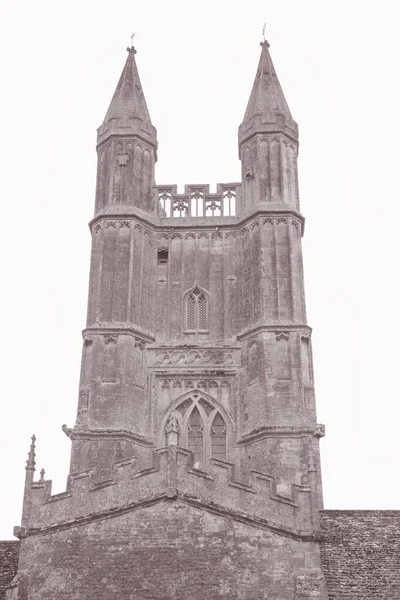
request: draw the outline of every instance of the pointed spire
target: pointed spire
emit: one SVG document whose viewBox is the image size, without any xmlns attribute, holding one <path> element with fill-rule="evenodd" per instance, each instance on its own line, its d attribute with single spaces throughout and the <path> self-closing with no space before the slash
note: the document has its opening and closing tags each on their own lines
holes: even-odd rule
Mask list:
<svg viewBox="0 0 400 600">
<path fill-rule="evenodd" d="M 265 40 L 260 43 L 262 50 L 256 75 L 250 97 L 248 103 L 243 121 L 239 129 L 239 139 L 240 143 L 255 133 L 260 133 L 276 131 L 283 131 L 296 138 L 298 137 L 297 125 L 294 121 L 277 76 L 274 67 L 270 54 L 268 41 Z"/>
<path fill-rule="evenodd" d="M 35 461 L 35 448 L 36 436 L 33 434 L 31 438 L 31 442 L 30 449 L 28 454 L 28 458 L 26 462 L 26 467 L 24 467 L 28 470 L 29 469 L 34 471 L 35 469 L 36 462 Z"/>
<path fill-rule="evenodd" d="M 128 56 L 109 107 L 102 125 L 98 130 L 98 141 L 99 143 L 111 135 L 124 134 L 122 135 L 141 134 L 148 142 L 156 143 L 156 131 L 152 124 L 140 80 L 135 58 L 136 50 L 133 46 L 131 48 L 127 48 Z"/>
</svg>

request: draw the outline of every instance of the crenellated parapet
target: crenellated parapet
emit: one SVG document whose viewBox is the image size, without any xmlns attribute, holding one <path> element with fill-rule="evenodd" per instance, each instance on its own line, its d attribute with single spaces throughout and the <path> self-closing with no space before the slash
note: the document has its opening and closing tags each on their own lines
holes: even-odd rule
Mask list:
<svg viewBox="0 0 400 600">
<path fill-rule="evenodd" d="M 83 522 L 101 519 L 156 502 L 174 498 L 241 520 L 276 531 L 297 539 L 313 539 L 315 532 L 311 499 L 311 489 L 309 483 L 303 485 L 293 484 L 283 489 L 272 476 L 253 469 L 245 482 L 239 479 L 234 464 L 213 458 L 206 472 L 195 467 L 192 452 L 172 445 L 153 451 L 149 457 L 149 467 L 139 469 L 136 458 L 114 463 L 111 477 L 107 481 L 97 482 L 92 470 L 69 475 L 66 492 L 51 495 L 51 481 L 40 480 L 31 484 L 30 493 L 31 510 L 23 528 L 16 531 L 19 537 L 27 536 L 76 525 Z"/>
</svg>

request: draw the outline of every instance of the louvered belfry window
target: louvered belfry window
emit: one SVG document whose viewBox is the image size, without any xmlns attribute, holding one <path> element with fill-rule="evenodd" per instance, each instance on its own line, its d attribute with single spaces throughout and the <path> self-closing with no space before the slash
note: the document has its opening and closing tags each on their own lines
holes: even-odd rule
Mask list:
<svg viewBox="0 0 400 600">
<path fill-rule="evenodd" d="M 195 331 L 198 330 L 208 330 L 208 296 L 202 289 L 195 285 L 195 288 L 188 293 L 185 300 L 186 308 L 186 329 Z"/>
</svg>

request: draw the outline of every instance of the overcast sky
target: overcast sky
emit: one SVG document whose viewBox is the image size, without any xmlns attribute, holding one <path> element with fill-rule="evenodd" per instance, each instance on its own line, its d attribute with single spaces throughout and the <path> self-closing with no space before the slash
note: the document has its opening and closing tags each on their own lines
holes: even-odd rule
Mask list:
<svg viewBox="0 0 400 600">
<path fill-rule="evenodd" d="M 400 508 L 399 287 L 399 147 L 400 121 L 398 3 L 394 1 L 340 0 L 218 1 L 92 1 L 2 0 L 0 7 L 1 95 L 1 224 L 0 247 L 2 262 L 1 426 L 0 445 L 1 472 L 0 539 L 12 538 L 12 527 L 20 523 L 25 461 L 32 433 L 37 434 L 37 468 L 44 467 L 56 493 L 65 489 L 71 443 L 61 431 L 61 424 L 74 425 L 77 404 L 82 330 L 85 325 L 89 263 L 90 237 L 87 224 L 93 214 L 96 164 L 96 128 L 101 124 L 125 61 L 131 32 L 136 31 L 137 62 L 152 121 L 158 130 L 159 150 L 156 178 L 158 184 L 212 183 L 240 180 L 240 167 L 237 151 L 237 128 L 242 120 L 259 59 L 261 34 L 264 21 L 274 63 L 293 115 L 300 127 L 300 198 L 307 225 L 303 242 L 308 320 L 312 327 L 318 420 L 326 424 L 327 436 L 321 442 L 326 508 Z"/>
</svg>

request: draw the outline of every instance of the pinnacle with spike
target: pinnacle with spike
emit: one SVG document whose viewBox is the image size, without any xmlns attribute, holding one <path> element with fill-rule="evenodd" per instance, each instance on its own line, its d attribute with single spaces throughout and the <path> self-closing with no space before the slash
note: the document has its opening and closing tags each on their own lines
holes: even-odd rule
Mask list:
<svg viewBox="0 0 400 600">
<path fill-rule="evenodd" d="M 26 462 L 26 469 L 30 469 L 35 470 L 35 464 L 36 466 L 35 457 L 35 448 L 36 436 L 33 434 L 31 438 L 31 442 L 30 449 L 28 454 L 28 458 Z"/>
</svg>

